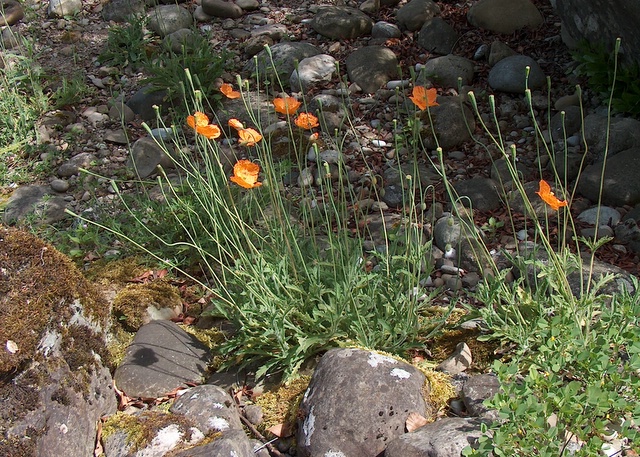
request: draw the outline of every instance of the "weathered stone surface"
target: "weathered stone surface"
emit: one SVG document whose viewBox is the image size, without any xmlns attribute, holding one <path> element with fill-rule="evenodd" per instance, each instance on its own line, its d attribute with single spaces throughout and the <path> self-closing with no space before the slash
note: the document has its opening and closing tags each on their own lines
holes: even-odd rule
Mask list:
<svg viewBox="0 0 640 457">
<path fill-rule="evenodd" d="M 144 0 L 111 0 L 105 4 L 102 12 L 102 16 L 105 21 L 124 22 L 131 16 L 142 14 L 145 10 L 145 4 Z"/>
<path fill-rule="evenodd" d="M 136 173 L 139 178 L 145 178 L 157 171 L 158 164 L 165 168 L 173 167 L 173 163 L 170 157 L 168 157 L 164 150 L 153 138 L 144 137 L 137 140 L 133 145 L 131 149 L 131 153 L 127 165 Z"/>
<path fill-rule="evenodd" d="M 601 175 L 603 162 L 596 163 L 585 168 L 580 177 L 577 190 L 581 194 L 593 202 L 599 202 L 606 205 L 614 206 L 633 205 L 640 203 L 640 181 L 638 177 L 640 173 L 640 147 L 634 147 L 607 158 L 603 181 Z M 600 200 L 600 190 L 602 190 Z"/>
<path fill-rule="evenodd" d="M 159 91 L 153 90 L 151 86 L 144 86 L 135 92 L 127 102 L 126 105 L 137 115 L 144 121 L 148 121 L 156 118 L 156 112 L 154 106 L 162 107 L 165 103 L 165 97 L 167 96 L 167 92 L 163 90 Z"/>
<path fill-rule="evenodd" d="M 463 449 L 469 445 L 475 443 L 481 435 L 479 419 L 470 418 L 445 418 L 424 426 L 414 432 L 405 434 L 390 442 L 383 457 L 459 457 Z"/>
<path fill-rule="evenodd" d="M 471 351 L 467 344 L 463 342 L 458 343 L 452 355 L 439 364 L 436 369 L 452 375 L 458 374 L 464 371 L 470 367 L 472 363 L 472 356 Z"/>
<path fill-rule="evenodd" d="M 491 411 L 482 403 L 487 399 L 493 398 L 498 393 L 500 386 L 498 379 L 494 374 L 480 374 L 472 376 L 464 383 L 462 391 L 462 398 L 467 411 L 470 416 L 479 417 L 483 417 Z"/>
<path fill-rule="evenodd" d="M 595 45 L 605 45 L 609 51 L 613 51 L 616 38 L 621 37 L 623 51 L 620 55 L 624 61 L 640 64 L 640 36 L 637 32 L 637 27 L 640 20 L 640 4 L 635 0 L 550 0 L 562 22 L 563 29 L 571 38 L 569 44 L 585 40 Z"/>
<path fill-rule="evenodd" d="M 457 97 L 438 96 L 437 101 L 440 105 L 429 108 L 431 116 L 432 126 L 427 116 L 422 114 L 425 126 L 422 132 L 423 140 L 428 148 L 433 149 L 439 146 L 446 150 L 453 148 L 470 139 L 470 131 L 475 130 L 475 118 L 469 107 L 461 103 Z M 436 143 L 435 136 L 438 140 Z"/>
<path fill-rule="evenodd" d="M 57 173 L 59 177 L 69 177 L 78 174 L 81 168 L 88 168 L 97 158 L 95 155 L 87 152 L 83 152 L 74 156 L 68 160 L 64 163 L 58 168 Z"/>
<path fill-rule="evenodd" d="M 296 91 L 305 91 L 314 84 L 325 81 L 330 81 L 332 77 L 337 71 L 335 58 L 326 54 L 320 54 L 315 56 L 309 57 L 300 61 L 297 68 L 292 73 L 290 79 L 290 87 Z"/>
<path fill-rule="evenodd" d="M 351 81 L 355 83 L 366 93 L 374 93 L 388 82 L 392 78 L 397 74 L 397 69 L 398 61 L 393 51 L 388 48 L 381 46 L 365 46 L 354 51 L 347 57 L 346 62 L 347 73 Z"/>
<path fill-rule="evenodd" d="M 308 57 L 314 56 L 323 53 L 321 49 L 311 44 L 302 42 L 283 42 L 274 44 L 271 48 L 269 53 L 266 49 L 258 53 L 254 59 L 250 59 L 244 67 L 243 72 L 248 78 L 255 78 L 255 74 L 258 73 L 262 79 L 274 79 L 276 74 L 279 75 L 282 82 L 287 83 L 291 74 L 295 68 L 296 63 Z"/>
<path fill-rule="evenodd" d="M 179 397 L 170 408 L 170 412 L 184 415 L 194 422 L 201 431 L 206 434 L 214 432 L 219 432 L 231 429 L 238 430 L 242 430 L 242 426 L 237 407 L 233 398 L 224 390 L 217 386 L 208 384 L 194 387 L 190 389 Z"/>
<path fill-rule="evenodd" d="M 56 18 L 61 18 L 65 16 L 71 16 L 79 13 L 82 9 L 82 0 L 50 0 L 47 10 L 48 16 Z"/>
<path fill-rule="evenodd" d="M 457 196 L 467 198 L 462 198 L 461 202 L 466 206 L 471 205 L 474 209 L 482 211 L 491 211 L 497 209 L 502 203 L 497 189 L 499 185 L 490 178 L 478 177 L 469 179 L 458 182 L 454 186 Z"/>
<path fill-rule="evenodd" d="M 634 147 L 640 147 L 640 121 L 636 119 L 624 117 L 613 117 L 609 120 L 606 116 L 594 113 L 587 115 L 584 119 L 584 137 L 589 149 L 589 153 L 595 161 L 602 160 L 606 152 L 609 157 Z"/>
<path fill-rule="evenodd" d="M 68 216 L 65 212 L 67 203 L 63 196 L 57 195 L 49 186 L 43 185 L 35 185 L 33 186 L 22 186 L 15 190 L 12 194 L 4 209 L 3 220 L 6 224 L 15 224 L 22 221 L 27 217 L 32 218 L 34 224 L 50 224 L 62 220 Z"/>
<path fill-rule="evenodd" d="M 374 22 L 368 15 L 357 9 L 345 6 L 334 6 L 320 9 L 314 16 L 310 23 L 311 27 L 318 33 L 332 39 L 352 39 L 370 34 Z"/>
<path fill-rule="evenodd" d="M 474 65 L 472 61 L 463 57 L 450 55 L 430 59 L 425 63 L 424 72 L 427 77 L 440 86 L 458 89 L 458 78 L 461 78 L 461 85 L 470 85 L 473 79 L 474 71 Z"/>
<path fill-rule="evenodd" d="M 492 67 L 498 62 L 506 57 L 517 55 L 517 52 L 512 49 L 506 44 L 497 40 L 492 42 L 489 53 L 488 60 L 489 65 Z"/>
<path fill-rule="evenodd" d="M 147 27 L 161 37 L 164 37 L 181 29 L 189 28 L 193 22 L 193 18 L 190 12 L 186 9 L 176 4 L 172 5 L 163 5 L 155 7 L 148 12 L 148 19 Z"/>
<path fill-rule="evenodd" d="M 565 109 L 553 115 L 551 119 L 549 129 L 553 140 L 562 140 L 580 131 L 582 124 L 582 110 L 577 106 L 570 106 Z"/>
<path fill-rule="evenodd" d="M 355 349 L 335 349 L 327 352 L 320 361 L 313 375 L 309 386 L 300 405 L 301 417 L 297 433 L 298 454 L 302 456 L 339 455 L 354 457 L 367 457 L 381 455 L 388 442 L 404 433 L 405 422 L 410 412 L 426 415 L 427 406 L 423 397 L 425 378 L 421 372 L 411 365 L 374 352 Z"/>
<path fill-rule="evenodd" d="M 425 21 L 417 37 L 417 43 L 426 50 L 439 54 L 445 55 L 451 53 L 458 39 L 458 33 L 445 21 L 439 17 L 435 17 Z"/>
<path fill-rule="evenodd" d="M 2 393 L 2 413 L 0 417 L 0 456 L 27 456 L 58 457 L 63 455 L 86 456 L 93 454 L 98 421 L 101 416 L 116 411 L 116 401 L 108 368 L 105 335 L 110 309 L 99 294 L 84 278 L 73 262 L 54 248 L 26 232 L 3 227 L 0 231 L 0 281 L 2 289 L 0 296 L 0 339 L 4 347 L 0 354 L 0 370 L 3 374 Z"/>
<path fill-rule="evenodd" d="M 208 349 L 194 337 L 183 330 L 176 324 L 170 321 L 153 321 L 140 328 L 135 337 L 133 342 L 127 349 L 124 360 L 116 370 L 114 377 L 117 387 L 131 397 L 155 398 L 161 396 L 186 383 L 200 383 L 205 372 L 209 356 Z"/>
<path fill-rule="evenodd" d="M 250 441 L 243 431 L 233 430 L 229 430 L 222 433 L 220 437 L 205 445 L 195 447 L 175 454 L 175 457 L 203 457 L 222 456 L 245 457 L 255 457 L 254 451 Z"/>
<path fill-rule="evenodd" d="M 427 20 L 440 14 L 440 8 L 433 0 L 411 0 L 411 1 L 399 8 L 396 14 L 396 23 L 401 30 L 415 31 L 419 30 Z"/>
<path fill-rule="evenodd" d="M 506 57 L 499 61 L 491 70 L 488 77 L 488 82 L 492 89 L 499 91 L 513 93 L 524 93 L 526 88 L 533 89 L 542 87 L 546 81 L 546 76 L 537 62 L 530 57 L 521 55 L 513 55 L 515 56 Z M 527 66 L 530 69 L 527 80 Z"/>
<path fill-rule="evenodd" d="M 218 0 L 203 0 L 201 5 L 204 13 L 212 17 L 229 18 L 236 19 L 242 16 L 243 12 L 242 8 L 233 2 L 232 1 Z"/>
<path fill-rule="evenodd" d="M 530 0 L 480 0 L 471 6 L 467 16 L 469 23 L 476 27 L 498 33 L 509 34 L 526 27 L 535 28 L 540 26 L 544 22 L 544 18 L 535 6 Z"/>
<path fill-rule="evenodd" d="M 19 21 L 24 17 L 24 10 L 22 6 L 18 1 L 12 0 L 2 0 L 2 13 L 0 16 L 0 27 L 9 26 L 13 25 Z"/>
</svg>

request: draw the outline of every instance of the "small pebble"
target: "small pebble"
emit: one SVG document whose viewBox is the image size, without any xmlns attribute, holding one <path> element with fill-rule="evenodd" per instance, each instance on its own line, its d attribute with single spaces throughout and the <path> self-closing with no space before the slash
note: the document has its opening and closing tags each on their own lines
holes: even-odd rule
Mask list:
<svg viewBox="0 0 640 457">
<path fill-rule="evenodd" d="M 69 189 L 70 185 L 69 182 L 63 179 L 55 179 L 51 181 L 50 185 L 52 189 L 53 190 L 57 192 L 65 192 Z"/>
</svg>

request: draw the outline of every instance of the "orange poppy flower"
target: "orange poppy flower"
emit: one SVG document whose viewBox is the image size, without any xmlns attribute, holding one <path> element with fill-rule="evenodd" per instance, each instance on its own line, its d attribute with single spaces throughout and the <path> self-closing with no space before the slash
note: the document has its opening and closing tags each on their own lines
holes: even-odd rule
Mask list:
<svg viewBox="0 0 640 457">
<path fill-rule="evenodd" d="M 223 83 L 220 87 L 219 89 L 221 93 L 227 97 L 227 98 L 232 99 L 240 98 L 241 97 L 241 93 L 237 91 L 234 91 L 232 85 L 227 83 Z"/>
<path fill-rule="evenodd" d="M 186 122 L 189 126 L 195 130 L 197 134 L 200 134 L 204 136 L 209 139 L 213 139 L 217 138 L 221 135 L 221 131 L 218 126 L 213 124 L 209 124 L 209 118 L 204 113 L 200 112 L 195 112 L 195 114 L 187 116 Z"/>
<path fill-rule="evenodd" d="M 308 130 L 319 126 L 318 119 L 317 117 L 310 113 L 300 113 L 294 122 L 297 126 L 303 129 Z"/>
<path fill-rule="evenodd" d="M 230 120 L 229 118 L 228 125 L 231 127 L 237 130 L 241 130 L 244 129 L 244 125 L 238 119 L 232 118 Z"/>
<path fill-rule="evenodd" d="M 567 200 L 559 200 L 554 194 L 551 190 L 550 186 L 545 180 L 541 180 L 539 184 L 539 191 L 536 192 L 541 198 L 544 202 L 548 204 L 553 210 L 557 211 L 560 207 L 564 207 L 568 205 Z"/>
<path fill-rule="evenodd" d="M 239 144 L 245 146 L 253 146 L 262 139 L 262 135 L 254 129 L 250 128 L 245 128 L 237 131 L 240 137 Z"/>
<path fill-rule="evenodd" d="M 420 110 L 424 110 L 428 107 L 436 106 L 440 105 L 436 101 L 437 94 L 437 90 L 434 88 L 427 89 L 422 86 L 415 86 L 412 92 L 412 96 L 409 97 L 412 101 Z"/>
<path fill-rule="evenodd" d="M 292 115 L 298 110 L 301 105 L 299 101 L 292 97 L 287 97 L 283 98 L 274 98 L 273 103 L 276 112 L 287 115 Z"/>
<path fill-rule="evenodd" d="M 261 186 L 262 182 L 258 182 L 258 175 L 260 171 L 259 165 L 245 159 L 241 159 L 235 164 L 233 169 L 234 175 L 230 177 L 231 181 L 246 189 L 250 189 Z"/>
</svg>

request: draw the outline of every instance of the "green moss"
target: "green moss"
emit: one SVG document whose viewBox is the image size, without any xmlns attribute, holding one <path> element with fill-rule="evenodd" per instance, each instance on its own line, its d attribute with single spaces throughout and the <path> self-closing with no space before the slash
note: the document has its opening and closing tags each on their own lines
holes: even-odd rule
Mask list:
<svg viewBox="0 0 640 457">
<path fill-rule="evenodd" d="M 113 313 L 122 325 L 128 330 L 137 330 L 143 323 L 149 307 L 152 306 L 159 309 L 168 308 L 181 308 L 182 304 L 181 298 L 178 289 L 167 282 L 163 280 L 155 280 L 151 282 L 140 284 L 137 283 L 128 285 L 118 292 L 113 303 Z"/>
<path fill-rule="evenodd" d="M 134 332 L 129 332 L 117 325 L 112 327 L 106 348 L 109 354 L 109 359 L 111 363 L 111 367 L 114 369 L 122 362 L 126 353 L 126 350 L 133 341 L 135 334 Z"/>
<path fill-rule="evenodd" d="M 311 376 L 302 376 L 281 386 L 275 391 L 266 392 L 262 395 L 256 398 L 255 403 L 263 408 L 263 421 L 260 426 L 260 430 L 264 431 L 273 426 L 280 424 L 284 424 L 292 430 L 295 429 L 299 405 L 306 390 L 311 380 Z"/>
<path fill-rule="evenodd" d="M 38 345 L 47 330 L 63 334 L 65 324 L 72 315 L 77 304 L 82 305 L 84 315 L 105 329 L 108 321 L 108 306 L 100 294 L 84 277 L 70 259 L 59 252 L 52 246 L 24 231 L 0 226 L 0 341 L 5 342 L 9 340 L 16 342 L 19 350 L 13 354 L 7 350 L 0 351 L 0 372 L 6 373 L 18 370 L 23 364 L 35 359 Z"/>
<path fill-rule="evenodd" d="M 108 417 L 103 424 L 102 431 L 102 437 L 105 439 L 117 432 L 124 432 L 127 436 L 127 444 L 131 447 L 130 452 L 134 453 L 146 447 L 153 439 L 161 429 L 173 424 L 179 426 L 180 430 L 185 434 L 185 441 L 190 440 L 191 433 L 190 429 L 195 425 L 184 416 L 177 414 L 171 414 L 164 411 L 154 410 L 152 411 L 146 411 L 136 415 L 127 414 L 122 411 Z"/>
</svg>

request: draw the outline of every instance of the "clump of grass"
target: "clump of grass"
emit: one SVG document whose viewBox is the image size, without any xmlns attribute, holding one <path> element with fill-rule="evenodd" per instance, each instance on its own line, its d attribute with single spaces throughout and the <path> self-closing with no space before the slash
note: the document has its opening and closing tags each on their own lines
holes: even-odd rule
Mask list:
<svg viewBox="0 0 640 457">
<path fill-rule="evenodd" d="M 44 89 L 43 81 L 44 75 L 42 68 L 36 62 L 36 56 L 32 43 L 22 38 L 22 46 L 20 51 L 14 51 L 0 48 L 0 85 L 3 94 L 0 98 L 0 177 L 0 185 L 4 187 L 16 181 L 20 182 L 25 169 L 29 169 L 32 162 L 22 153 L 25 147 L 36 140 L 37 136 L 36 121 L 49 107 L 49 101 Z"/>
<path fill-rule="evenodd" d="M 110 27 L 105 48 L 99 56 L 100 62 L 105 65 L 111 65 L 123 68 L 130 65 L 134 70 L 142 67 L 147 60 L 147 52 L 152 41 L 145 29 L 147 18 L 145 15 L 132 15 L 124 25 L 115 25 Z"/>
</svg>

